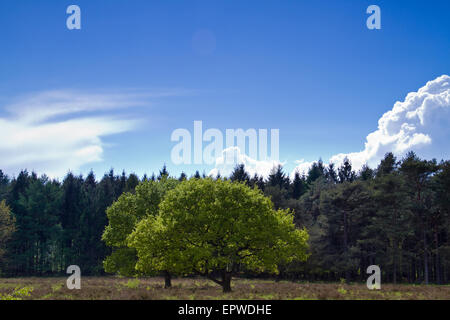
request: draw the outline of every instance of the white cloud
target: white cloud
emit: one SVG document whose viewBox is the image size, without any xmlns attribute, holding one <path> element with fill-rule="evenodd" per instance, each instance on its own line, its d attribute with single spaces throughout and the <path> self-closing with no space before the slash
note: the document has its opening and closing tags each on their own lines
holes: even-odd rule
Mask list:
<svg viewBox="0 0 450 320">
<path fill-rule="evenodd" d="M 336 154 L 328 161 L 340 165 L 346 156 L 350 159 L 355 170 L 359 170 L 365 163 L 375 168 L 387 152 L 392 152 L 398 156 L 403 156 L 406 152 L 413 150 L 423 157 L 430 158 L 448 158 L 450 154 L 449 144 L 450 130 L 450 76 L 443 75 L 429 82 L 416 92 L 412 92 L 407 95 L 404 101 L 397 101 L 391 110 L 385 113 L 378 121 L 378 129 L 367 136 L 364 150 L 357 152 Z M 292 174 L 297 170 L 302 171 L 307 170 L 312 163 L 301 162 L 294 170 Z"/>
<path fill-rule="evenodd" d="M 222 156 L 217 158 L 215 163 L 215 167 L 209 173 L 210 176 L 215 176 L 219 173 L 223 176 L 229 176 L 237 164 L 244 164 L 247 172 L 252 177 L 256 173 L 262 177 L 267 178 L 271 171 L 274 167 L 280 165 L 284 165 L 281 162 L 273 160 L 260 161 L 252 158 L 242 153 L 238 147 L 230 147 L 222 150 Z M 228 159 L 233 159 L 233 161 L 225 161 Z"/>
<path fill-rule="evenodd" d="M 294 177 L 296 172 L 300 173 L 301 175 L 305 174 L 305 175 L 307 174 L 309 169 L 312 165 L 314 163 L 313 161 L 309 162 L 303 159 L 299 160 L 296 160 L 297 165 L 292 172 L 290 176 L 292 180 Z"/>
<path fill-rule="evenodd" d="M 0 118 L 0 169 L 9 174 L 16 174 L 23 169 L 33 170 L 40 174 L 45 173 L 52 177 L 61 177 L 69 170 L 76 170 L 85 164 L 102 161 L 104 145 L 102 138 L 109 135 L 122 133 L 135 129 L 141 121 L 136 119 L 125 119 L 118 116 L 118 109 L 149 105 L 147 100 L 152 94 L 119 93 L 113 94 L 93 94 L 70 91 L 48 91 L 39 93 L 20 99 L 4 108 L 8 113 Z"/>
</svg>

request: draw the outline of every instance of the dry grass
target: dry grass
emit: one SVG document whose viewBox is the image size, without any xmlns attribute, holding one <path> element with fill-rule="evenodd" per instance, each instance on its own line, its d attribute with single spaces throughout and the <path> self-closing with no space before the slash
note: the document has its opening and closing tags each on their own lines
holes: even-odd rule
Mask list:
<svg viewBox="0 0 450 320">
<path fill-rule="evenodd" d="M 153 278 L 135 279 L 111 277 L 82 277 L 81 290 L 69 290 L 66 286 L 66 278 L 7 278 L 0 279 L 0 296 L 11 294 L 15 288 L 33 287 L 30 297 L 24 299 L 59 300 L 63 299 L 104 300 L 135 300 L 148 299 L 152 300 L 177 299 L 197 300 L 220 299 L 241 299 L 274 300 L 278 299 L 289 300 L 325 299 L 368 300 L 406 300 L 441 299 L 450 300 L 450 286 L 398 285 L 382 284 L 382 290 L 368 290 L 365 284 L 315 283 L 299 283 L 284 281 L 234 279 L 232 283 L 233 293 L 223 294 L 221 288 L 210 281 L 202 279 L 173 279 L 173 288 L 163 289 L 164 280 L 160 278 Z"/>
</svg>

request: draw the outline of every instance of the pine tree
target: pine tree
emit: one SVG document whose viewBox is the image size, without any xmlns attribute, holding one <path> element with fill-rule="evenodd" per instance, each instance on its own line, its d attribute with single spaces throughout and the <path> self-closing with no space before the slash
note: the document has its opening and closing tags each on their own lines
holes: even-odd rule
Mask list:
<svg viewBox="0 0 450 320">
<path fill-rule="evenodd" d="M 126 183 L 126 187 L 125 192 L 129 192 L 134 193 L 135 191 L 136 186 L 140 183 L 139 178 L 136 174 L 132 173 L 128 176 L 128 178 Z"/>
<path fill-rule="evenodd" d="M 307 177 L 307 181 L 308 185 L 310 185 L 315 181 L 321 177 L 323 177 L 325 174 L 325 169 L 323 165 L 323 163 L 321 159 L 320 158 L 318 162 L 314 162 L 308 171 Z"/>
<path fill-rule="evenodd" d="M 388 152 L 390 153 L 386 153 L 384 159 L 382 159 L 376 171 L 376 176 L 378 177 L 384 175 L 389 174 L 396 170 L 399 163 L 398 163 L 395 156 L 394 156 L 392 152 Z"/>
<path fill-rule="evenodd" d="M 166 167 L 166 164 L 164 164 L 163 168 L 159 171 L 159 175 L 158 175 L 157 179 L 160 180 L 164 177 L 169 177 L 169 174 Z"/>
<path fill-rule="evenodd" d="M 439 172 L 435 175 L 434 180 L 436 209 L 432 217 L 432 227 L 434 247 L 435 257 L 436 283 L 438 284 L 445 283 L 445 278 L 450 279 L 450 253 L 445 249 L 450 247 L 450 178 L 450 161 L 444 161 L 439 166 Z"/>
<path fill-rule="evenodd" d="M 283 168 L 280 164 L 272 169 L 268 177 L 268 182 L 267 180 L 268 185 L 273 187 L 277 186 L 281 189 L 287 189 L 289 185 L 289 177 L 285 175 L 284 171 L 283 173 Z"/>
<path fill-rule="evenodd" d="M 429 207 L 427 209 L 426 195 L 430 180 L 430 176 L 437 171 L 438 167 L 435 160 L 430 161 L 422 160 L 413 152 L 409 152 L 402 161 L 400 167 L 401 172 L 405 175 L 410 189 L 413 194 L 414 208 L 414 212 L 417 219 L 419 231 L 421 235 L 423 248 L 423 264 L 424 268 L 423 273 L 423 277 L 425 284 L 429 284 L 429 238 L 430 234 Z"/>
<path fill-rule="evenodd" d="M 120 196 L 123 193 L 127 191 L 127 181 L 128 179 L 125 170 L 123 170 L 121 175 L 120 178 L 117 183 L 118 187 L 117 186 L 116 196 Z"/>
<path fill-rule="evenodd" d="M 27 213 L 22 206 L 19 205 L 19 201 L 34 178 L 34 176 L 28 174 L 26 170 L 20 172 L 17 178 L 13 179 L 11 183 L 11 190 L 9 194 L 7 203 L 15 217 L 16 221 L 17 230 L 14 234 L 9 245 L 9 251 L 11 255 L 11 261 L 9 271 L 11 275 L 28 275 L 28 272 L 26 262 L 26 253 L 28 252 L 29 242 L 27 239 L 28 235 L 25 231 L 24 227 L 27 223 Z"/>
<path fill-rule="evenodd" d="M 250 180 L 250 178 L 248 174 L 245 169 L 245 165 L 243 164 L 240 164 L 236 165 L 233 171 L 230 176 L 230 180 L 234 182 L 236 181 L 240 182 L 244 182 L 248 184 Z"/>
<path fill-rule="evenodd" d="M 297 199 L 299 199 L 306 191 L 306 181 L 301 177 L 299 172 L 295 172 L 294 181 L 293 179 L 292 188 L 292 198 Z"/>
<path fill-rule="evenodd" d="M 333 163 L 329 163 L 328 167 L 325 172 L 325 174 L 326 178 L 329 183 L 333 183 L 334 184 L 338 182 L 338 177 L 337 175 L 334 166 L 336 165 Z"/>
<path fill-rule="evenodd" d="M 62 187 L 63 194 L 62 198 L 62 202 L 61 225 L 63 229 L 63 265 L 66 266 L 79 263 L 79 261 L 82 250 L 79 246 L 79 243 L 75 240 L 79 239 L 79 234 L 80 220 L 83 213 L 84 205 L 84 196 L 82 188 L 84 182 L 82 176 L 76 177 L 70 171 L 66 176 L 63 182 Z M 110 172 L 110 176 L 114 176 L 112 170 Z"/>
<path fill-rule="evenodd" d="M 394 284 L 397 283 L 398 275 L 402 273 L 402 262 L 406 257 L 403 249 L 412 228 L 412 218 L 411 205 L 405 185 L 404 179 L 396 172 L 389 170 L 378 176 L 373 183 L 373 201 L 376 208 L 376 214 L 373 218 L 372 223 L 378 237 L 378 250 L 380 250 L 384 243 L 385 257 L 380 264 L 384 265 L 386 273 L 390 272 L 392 276 L 390 279 Z"/>
<path fill-rule="evenodd" d="M 358 234 L 361 229 L 357 228 L 362 214 L 365 210 L 365 208 L 370 202 L 370 195 L 366 185 L 361 182 L 345 182 L 340 184 L 334 188 L 326 191 L 320 200 L 320 209 L 321 215 L 324 215 L 327 222 L 327 228 L 326 232 L 328 240 L 327 254 L 330 259 L 328 265 L 338 273 L 344 275 L 347 282 L 356 274 L 359 264 L 358 255 L 355 251 L 357 239 L 361 237 Z M 334 265 L 335 266 L 331 266 L 331 260 Z"/>
<path fill-rule="evenodd" d="M 339 182 L 341 183 L 346 182 L 351 182 L 355 180 L 356 176 L 355 172 L 352 170 L 352 166 L 350 160 L 346 157 L 343 162 L 342 166 L 338 169 Z"/>
<path fill-rule="evenodd" d="M 358 177 L 358 178 L 363 181 L 369 181 L 373 179 L 374 175 L 374 171 L 369 167 L 365 164 L 365 166 L 364 164 L 359 172 Z"/>
<path fill-rule="evenodd" d="M 187 180 L 187 176 L 183 171 L 180 175 L 179 179 L 177 180 L 182 181 Z"/>
<path fill-rule="evenodd" d="M 5 200 L 9 191 L 9 184 L 10 182 L 8 176 L 4 174 L 2 170 L 0 170 L 0 201 Z"/>
</svg>

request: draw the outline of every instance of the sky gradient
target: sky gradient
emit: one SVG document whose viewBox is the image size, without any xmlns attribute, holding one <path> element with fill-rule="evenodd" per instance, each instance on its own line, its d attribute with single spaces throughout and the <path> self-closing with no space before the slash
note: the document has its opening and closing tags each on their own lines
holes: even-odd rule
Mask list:
<svg viewBox="0 0 450 320">
<path fill-rule="evenodd" d="M 326 161 L 336 155 L 363 151 L 368 134 L 379 129 L 379 120 L 410 92 L 417 92 L 430 81 L 450 73 L 450 1 L 444 1 L 245 1 L 229 0 L 199 1 L 147 1 L 91 0 L 59 1 L 5 0 L 0 2 L 0 134 L 0 168 L 12 176 L 26 168 L 59 177 L 69 170 L 85 174 L 92 168 L 98 177 L 111 168 L 139 174 L 157 172 L 165 162 L 171 173 L 178 175 L 182 170 L 192 175 L 197 169 L 208 174 L 214 165 L 173 165 L 169 154 L 176 143 L 170 141 L 171 132 L 180 127 L 193 131 L 193 120 L 202 120 L 204 129 L 216 128 L 224 132 L 229 128 L 280 129 L 280 160 L 290 174 L 301 159 L 306 163 L 322 158 Z M 450 117 L 449 86 L 445 77 L 425 88 L 414 100 L 404 102 L 405 108 L 428 108 L 428 121 L 422 121 L 409 132 L 431 137 L 410 146 L 427 157 L 450 158 L 448 145 Z M 81 9 L 82 30 L 66 29 L 66 7 L 76 3 Z M 374 3 L 381 8 L 381 30 L 368 30 L 366 8 Z M 428 131 L 439 121 L 439 130 Z"/>
</svg>

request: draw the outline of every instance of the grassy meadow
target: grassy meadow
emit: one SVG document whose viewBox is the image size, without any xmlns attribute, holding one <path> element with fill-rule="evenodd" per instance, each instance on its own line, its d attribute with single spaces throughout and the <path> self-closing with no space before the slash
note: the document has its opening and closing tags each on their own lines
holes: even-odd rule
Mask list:
<svg viewBox="0 0 450 320">
<path fill-rule="evenodd" d="M 138 279 L 132 278 L 104 277 L 83 277 L 80 290 L 69 290 L 66 286 L 66 278 L 43 278 L 31 277 L 29 278 L 0 278 L 0 299 L 17 298 L 25 300 L 162 300 L 184 299 L 188 300 L 231 299 L 256 300 L 365 300 L 432 300 L 439 299 L 450 300 L 450 286 L 422 285 L 404 285 L 382 284 L 381 290 L 368 290 L 365 284 L 359 283 L 352 284 L 338 283 L 314 283 L 252 279 L 234 279 L 232 283 L 233 292 L 224 294 L 219 286 L 206 279 L 180 278 L 172 280 L 172 288 L 164 289 L 164 279 L 159 277 Z"/>
</svg>

